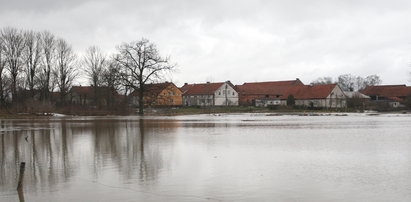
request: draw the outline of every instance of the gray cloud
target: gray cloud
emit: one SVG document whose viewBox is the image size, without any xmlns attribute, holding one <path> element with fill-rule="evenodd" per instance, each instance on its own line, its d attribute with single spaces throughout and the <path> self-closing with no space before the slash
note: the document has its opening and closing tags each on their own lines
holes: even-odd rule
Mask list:
<svg viewBox="0 0 411 202">
<path fill-rule="evenodd" d="M 0 1 L 0 26 L 10 26 L 40 30 L 46 29 L 68 40 L 79 53 L 91 45 L 98 45 L 109 53 L 115 51 L 115 46 L 122 42 L 136 40 L 145 37 L 156 43 L 163 54 L 168 55 L 179 65 L 179 71 L 174 74 L 173 79 L 179 84 L 186 82 L 203 82 L 210 79 L 216 81 L 230 80 L 236 82 L 293 79 L 298 77 L 307 83 L 320 76 L 330 76 L 335 77 L 340 74 L 349 73 L 364 76 L 371 74 L 379 74 L 385 83 L 408 83 L 411 58 L 411 20 L 411 2 L 405 0 L 393 1 L 334 1 L 326 0 L 304 1 L 276 1 L 262 0 L 256 1 L 212 0 L 206 1 L 194 0 L 114 1 L 116 0 L 88 1 L 39 0 L 41 1 Z"/>
</svg>

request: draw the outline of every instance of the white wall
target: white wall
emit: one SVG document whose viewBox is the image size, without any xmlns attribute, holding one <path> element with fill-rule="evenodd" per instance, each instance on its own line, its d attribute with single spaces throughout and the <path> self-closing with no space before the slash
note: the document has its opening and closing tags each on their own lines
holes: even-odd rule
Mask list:
<svg viewBox="0 0 411 202">
<path fill-rule="evenodd" d="M 227 106 L 225 105 L 234 106 L 238 106 L 239 104 L 238 92 L 235 91 L 233 87 L 231 87 L 227 82 L 223 85 L 219 88 L 219 89 L 215 91 L 214 96 L 215 102 L 215 106 Z"/>
<path fill-rule="evenodd" d="M 332 108 L 345 108 L 346 106 L 346 97 L 344 93 L 341 88 L 337 85 L 327 97 L 327 102 L 325 106 L 325 107 Z"/>
</svg>

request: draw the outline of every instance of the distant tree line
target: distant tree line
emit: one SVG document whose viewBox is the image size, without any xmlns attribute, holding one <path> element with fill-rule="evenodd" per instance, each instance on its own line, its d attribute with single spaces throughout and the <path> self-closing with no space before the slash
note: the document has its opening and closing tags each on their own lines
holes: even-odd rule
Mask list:
<svg viewBox="0 0 411 202">
<path fill-rule="evenodd" d="M 334 81 L 332 77 L 322 77 L 318 78 L 310 83 L 311 85 L 330 84 L 336 83 L 345 91 L 360 91 L 364 89 L 368 86 L 372 86 L 379 85 L 383 82 L 382 81 L 378 75 L 370 75 L 366 77 L 357 76 L 350 74 L 345 74 L 338 76 L 339 77 L 335 80 Z"/>
<path fill-rule="evenodd" d="M 127 94 L 133 91 L 138 91 L 141 98 L 140 103 L 143 103 L 144 85 L 151 82 L 164 80 L 164 72 L 173 70 L 176 66 L 169 63 L 169 57 L 161 57 L 156 46 L 147 39 L 126 43 L 117 46 L 117 52 L 111 55 L 104 54 L 97 46 L 90 46 L 86 51 L 83 57 L 79 57 L 68 42 L 47 31 L 37 32 L 30 30 L 24 30 L 11 27 L 0 28 L 0 106 L 2 107 L 20 104 L 35 97 L 40 101 L 47 102 L 53 101 L 62 105 L 66 104 L 68 94 L 75 81 L 81 75 L 86 75 L 96 92 L 99 87 L 107 87 Z M 141 114 L 144 109 L 140 108 Z M 53 91 L 56 96 L 52 96 Z"/>
</svg>

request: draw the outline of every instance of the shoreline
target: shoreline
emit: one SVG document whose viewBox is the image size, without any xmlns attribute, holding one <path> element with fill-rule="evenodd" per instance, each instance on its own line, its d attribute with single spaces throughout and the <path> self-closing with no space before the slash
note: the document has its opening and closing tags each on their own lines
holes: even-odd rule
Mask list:
<svg viewBox="0 0 411 202">
<path fill-rule="evenodd" d="M 178 116 L 193 115 L 212 114 L 216 115 L 227 114 L 266 114 L 266 116 L 282 116 L 286 115 L 305 116 L 348 116 L 348 114 L 365 114 L 371 116 L 375 115 L 390 114 L 411 114 L 411 110 L 382 111 L 384 112 L 367 110 L 363 111 L 348 110 L 344 111 L 326 110 L 303 110 L 297 109 L 283 110 L 285 109 L 272 110 L 265 108 L 252 108 L 242 107 L 227 110 L 227 108 L 181 108 L 177 109 L 165 108 L 150 108 L 145 112 L 144 116 Z M 128 116 L 140 116 L 136 113 L 122 114 L 109 113 L 105 114 L 101 113 L 91 114 L 73 114 L 51 113 L 39 113 L 35 114 L 25 113 L 0 113 L 0 119 L 45 119 L 62 117 L 79 117 L 84 116 L 84 117 L 119 116 L 127 117 Z"/>
</svg>

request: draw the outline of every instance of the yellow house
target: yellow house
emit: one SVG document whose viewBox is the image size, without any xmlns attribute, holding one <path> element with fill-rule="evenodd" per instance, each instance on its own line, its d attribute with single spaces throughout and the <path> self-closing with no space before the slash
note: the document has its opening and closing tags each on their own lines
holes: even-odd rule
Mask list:
<svg viewBox="0 0 411 202">
<path fill-rule="evenodd" d="M 146 84 L 144 87 L 144 105 L 149 106 L 178 106 L 182 105 L 182 93 L 179 88 L 176 87 L 174 83 L 170 82 L 164 82 L 166 83 Z M 132 104 L 134 105 L 138 105 L 138 98 L 139 96 L 138 89 L 130 94 Z"/>
</svg>

